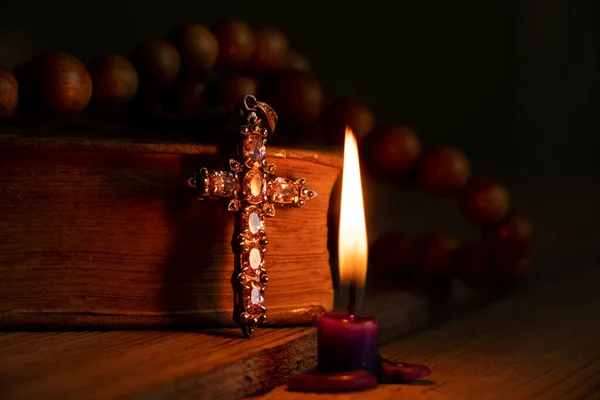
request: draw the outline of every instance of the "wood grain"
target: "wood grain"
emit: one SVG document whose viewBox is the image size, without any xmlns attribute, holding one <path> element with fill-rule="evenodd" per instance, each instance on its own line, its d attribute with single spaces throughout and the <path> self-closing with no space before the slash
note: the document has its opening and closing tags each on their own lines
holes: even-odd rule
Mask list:
<svg viewBox="0 0 600 400">
<path fill-rule="evenodd" d="M 0 396 L 3 400 L 51 398 L 86 400 L 91 399 L 239 399 L 252 395 L 260 394 L 285 383 L 287 378 L 313 368 L 316 362 L 316 328 L 300 327 L 260 329 L 251 340 L 243 339 L 238 329 L 218 329 L 180 332 L 156 331 L 78 332 L 14 332 L 0 334 Z M 380 321 L 380 340 L 384 342 L 427 325 L 442 312 L 450 316 L 449 310 L 441 305 L 432 303 L 430 299 L 414 294 L 395 291 L 368 293 L 367 301 L 361 312 L 365 314 L 377 313 Z M 457 285 L 455 310 L 480 302 L 478 294 Z"/>
<path fill-rule="evenodd" d="M 184 188 L 185 179 L 202 166 L 221 168 L 224 161 L 214 146 L 186 144 L 173 145 L 127 140 L 51 137 L 6 133 L 0 136 L 0 255 L 0 328 L 107 328 L 179 325 L 210 326 L 230 326 L 232 312 L 231 277 L 233 262 L 230 243 L 233 231 L 233 216 L 225 212 L 226 203 L 219 201 L 198 201 Z M 273 148 L 268 155 L 269 161 L 276 163 L 278 176 L 305 177 L 319 195 L 302 209 L 278 208 L 276 217 L 266 221 L 266 232 L 270 243 L 265 264 L 272 279 L 266 294 L 270 325 L 300 324 L 313 321 L 317 312 L 332 308 L 333 296 L 327 247 L 326 215 L 332 186 L 339 173 L 340 159 L 333 154 Z"/>
<path fill-rule="evenodd" d="M 600 295 L 596 287 L 600 281 L 600 269 L 594 265 L 558 282 L 553 282 L 537 290 L 509 298 L 440 327 L 392 343 L 382 348 L 382 355 L 390 359 L 428 364 L 433 372 L 429 381 L 411 385 L 386 385 L 366 393 L 336 395 L 309 395 L 286 392 L 284 387 L 277 388 L 260 399 L 345 399 L 489 399 L 599 399 L 600 393 L 600 320 L 597 316 L 600 305 Z"/>
</svg>

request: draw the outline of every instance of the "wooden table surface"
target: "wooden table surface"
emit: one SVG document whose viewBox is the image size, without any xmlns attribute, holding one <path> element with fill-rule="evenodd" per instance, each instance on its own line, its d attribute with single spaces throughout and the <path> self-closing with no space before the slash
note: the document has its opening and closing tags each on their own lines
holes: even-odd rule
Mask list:
<svg viewBox="0 0 600 400">
<path fill-rule="evenodd" d="M 51 399 L 71 400 L 170 399 L 239 399 L 265 392 L 285 383 L 286 379 L 311 368 L 316 356 L 316 328 L 307 326 L 260 329 L 251 340 L 243 338 L 239 329 L 221 329 L 178 331 L 140 331 L 130 330 L 112 331 L 0 332 L 0 400 Z M 455 286 L 455 294 L 453 302 L 439 309 L 426 297 L 413 293 L 397 292 L 384 292 L 372 296 L 362 309 L 368 314 L 377 312 L 380 326 L 380 340 L 386 344 L 398 337 L 423 328 L 440 317 L 449 317 L 488 301 L 486 294 L 470 291 L 461 286 Z"/>
<path fill-rule="evenodd" d="M 600 278 L 600 267 L 588 267 L 558 282 L 508 297 L 454 321 L 422 333 L 392 342 L 381 349 L 382 356 L 395 360 L 428 364 L 433 372 L 428 381 L 407 385 L 383 385 L 371 391 L 336 395 L 301 394 L 286 391 L 284 387 L 279 387 L 259 398 L 263 400 L 320 399 L 468 399 L 600 399 Z"/>
<path fill-rule="evenodd" d="M 597 221 L 592 217 L 600 199 L 597 185 L 562 185 L 558 192 L 555 185 L 538 185 L 531 195 L 514 196 L 515 209 L 530 210 L 536 224 L 538 241 L 532 286 L 442 325 L 415 334 L 413 330 L 439 320 L 429 302 L 413 294 L 381 295 L 383 300 L 367 296 L 381 319 L 384 345 L 381 350 L 384 356 L 399 361 L 427 363 L 433 370 L 431 381 L 424 384 L 382 386 L 370 392 L 340 395 L 302 395 L 286 392 L 284 387 L 277 387 L 261 398 L 268 399 L 400 399 L 421 398 L 448 399 L 561 399 L 600 398 L 600 318 L 600 268 L 580 268 L 569 270 L 566 266 L 599 265 L 600 234 Z M 264 392 L 285 382 L 285 378 L 315 366 L 316 337 L 314 328 L 263 329 L 251 342 L 240 340 L 238 330 L 191 332 L 142 332 L 126 331 L 102 332 L 0 332 L 0 399 L 103 399 L 231 399 Z M 442 206 L 423 213 L 406 213 L 406 226 L 423 228 L 440 222 L 447 211 Z M 406 332 L 414 335 L 392 342 L 388 341 Z M 546 279 L 555 274 L 563 275 L 563 279 Z M 467 296 L 452 302 L 469 303 Z M 557 203 L 563 211 L 557 212 Z"/>
</svg>

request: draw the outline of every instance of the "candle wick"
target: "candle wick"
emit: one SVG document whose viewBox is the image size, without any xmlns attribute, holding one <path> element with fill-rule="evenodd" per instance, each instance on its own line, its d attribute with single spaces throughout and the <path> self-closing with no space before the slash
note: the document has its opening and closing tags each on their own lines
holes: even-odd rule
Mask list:
<svg viewBox="0 0 600 400">
<path fill-rule="evenodd" d="M 356 281 L 357 280 L 353 279 L 350 281 L 349 290 L 349 303 L 347 307 L 347 310 L 351 317 L 355 315 L 356 303 Z"/>
</svg>

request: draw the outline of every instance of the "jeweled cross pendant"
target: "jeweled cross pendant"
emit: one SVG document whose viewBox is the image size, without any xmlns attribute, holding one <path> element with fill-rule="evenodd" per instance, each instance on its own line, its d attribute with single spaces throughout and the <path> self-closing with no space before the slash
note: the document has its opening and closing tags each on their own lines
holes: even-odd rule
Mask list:
<svg viewBox="0 0 600 400">
<path fill-rule="evenodd" d="M 275 165 L 266 163 L 266 139 L 269 133 L 273 133 L 277 120 L 277 115 L 267 103 L 258 102 L 254 96 L 244 96 L 241 102 L 243 120 L 240 132 L 242 137 L 238 147 L 237 160 L 230 160 L 230 171 L 210 171 L 204 168 L 188 180 L 188 185 L 198 191 L 199 198 L 229 198 L 228 211 L 237 213 L 232 244 L 235 262 L 232 283 L 234 294 L 233 319 L 241 328 L 245 336 L 250 337 L 256 328 L 267 320 L 264 293 L 269 280 L 265 266 L 264 257 L 268 243 L 265 233 L 265 217 L 273 217 L 275 213 L 275 205 L 298 207 L 304 206 L 307 200 L 315 197 L 317 193 L 306 186 L 306 178 L 291 179 L 274 176 Z"/>
</svg>

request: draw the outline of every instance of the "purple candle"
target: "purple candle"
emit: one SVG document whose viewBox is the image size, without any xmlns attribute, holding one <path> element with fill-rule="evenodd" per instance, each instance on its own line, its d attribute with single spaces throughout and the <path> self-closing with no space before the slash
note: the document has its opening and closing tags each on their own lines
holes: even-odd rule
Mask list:
<svg viewBox="0 0 600 400">
<path fill-rule="evenodd" d="M 364 291 L 368 257 L 366 227 L 364 211 L 357 143 L 352 131 L 347 127 L 345 139 L 338 250 L 340 283 L 340 294 L 347 295 L 348 313 L 324 313 L 319 316 L 317 323 L 318 357 L 318 365 L 316 369 L 308 373 L 296 376 L 288 380 L 288 389 L 296 391 L 340 391 L 361 390 L 375 387 L 381 382 L 396 383 L 419 379 L 431 374 L 426 366 L 411 364 L 399 364 L 382 359 L 378 353 L 378 326 L 376 317 L 361 317 L 356 315 L 355 310 L 360 303 Z"/>
<path fill-rule="evenodd" d="M 373 316 L 365 318 L 343 313 L 324 313 L 319 316 L 317 324 L 318 328 L 318 364 L 320 372 L 335 372 L 350 371 L 362 369 L 375 373 L 379 364 L 377 319 Z"/>
</svg>

